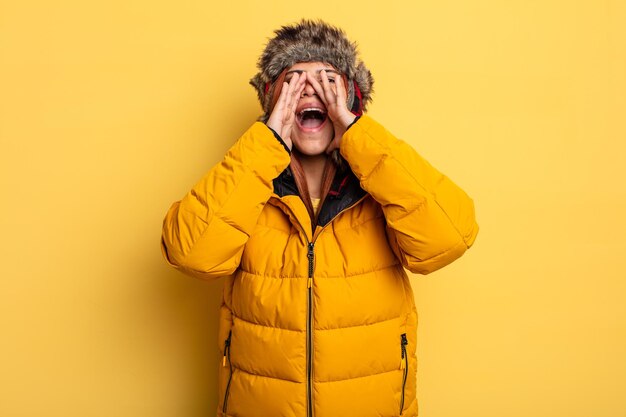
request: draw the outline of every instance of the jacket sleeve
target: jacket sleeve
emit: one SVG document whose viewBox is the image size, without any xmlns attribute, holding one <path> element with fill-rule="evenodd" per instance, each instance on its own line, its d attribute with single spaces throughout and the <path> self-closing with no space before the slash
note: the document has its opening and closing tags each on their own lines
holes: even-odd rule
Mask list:
<svg viewBox="0 0 626 417">
<path fill-rule="evenodd" d="M 166 215 L 163 224 L 161 246 L 164 257 L 170 265 L 190 275 L 205 279 L 215 278 L 233 273 L 239 266 L 244 247 L 257 221 L 264 206 L 269 199 L 273 191 L 272 181 L 290 164 L 290 155 L 267 126 L 257 121 L 228 151 L 222 161 L 213 167 L 187 194 L 182 200 L 173 204 Z"/>
<path fill-rule="evenodd" d="M 339 150 L 359 180 L 362 188 L 366 191 L 381 205 L 387 224 L 387 236 L 390 246 L 405 268 L 415 273 L 428 274 L 450 263 L 459 257 L 474 243 L 478 230 L 475 218 L 473 201 L 453 182 L 434 168 L 408 144 L 396 138 L 370 117 L 364 115 L 345 132 Z"/>
</svg>

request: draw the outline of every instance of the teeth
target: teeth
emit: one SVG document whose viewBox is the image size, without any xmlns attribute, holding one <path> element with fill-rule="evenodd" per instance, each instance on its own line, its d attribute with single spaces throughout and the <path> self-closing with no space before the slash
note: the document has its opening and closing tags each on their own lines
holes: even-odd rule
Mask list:
<svg viewBox="0 0 626 417">
<path fill-rule="evenodd" d="M 302 109 L 299 113 L 300 116 L 304 115 L 305 112 L 315 111 L 316 112 L 323 113 L 321 114 L 325 115 L 325 113 L 322 109 L 318 108 L 304 108 L 306 109 Z"/>
</svg>

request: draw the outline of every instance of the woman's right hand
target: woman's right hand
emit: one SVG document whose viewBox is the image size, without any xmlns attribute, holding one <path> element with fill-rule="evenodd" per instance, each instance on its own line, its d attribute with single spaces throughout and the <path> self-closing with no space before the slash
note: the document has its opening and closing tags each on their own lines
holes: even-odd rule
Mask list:
<svg viewBox="0 0 626 417">
<path fill-rule="evenodd" d="M 278 99 L 266 124 L 278 134 L 291 151 L 292 146 L 291 133 L 295 120 L 295 111 L 303 90 L 305 87 L 306 73 L 301 74 L 295 73 L 289 82 L 284 82 Z"/>
</svg>

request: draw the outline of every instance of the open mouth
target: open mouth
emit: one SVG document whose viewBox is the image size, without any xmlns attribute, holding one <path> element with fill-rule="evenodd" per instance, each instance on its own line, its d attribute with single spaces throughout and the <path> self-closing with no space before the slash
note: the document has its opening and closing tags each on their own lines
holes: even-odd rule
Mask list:
<svg viewBox="0 0 626 417">
<path fill-rule="evenodd" d="M 322 109 L 314 107 L 309 108 L 305 108 L 299 111 L 296 115 L 297 122 L 300 128 L 305 131 L 314 131 L 318 130 L 323 126 L 327 119 L 327 113 Z"/>
</svg>

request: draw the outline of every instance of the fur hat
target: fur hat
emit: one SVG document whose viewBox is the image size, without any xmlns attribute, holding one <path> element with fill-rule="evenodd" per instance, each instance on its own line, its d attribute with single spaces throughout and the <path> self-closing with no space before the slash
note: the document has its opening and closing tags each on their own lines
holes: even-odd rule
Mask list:
<svg viewBox="0 0 626 417">
<path fill-rule="evenodd" d="M 370 72 L 357 56 L 357 45 L 348 40 L 343 30 L 319 20 L 317 21 L 303 19 L 298 23 L 289 26 L 285 26 L 275 31 L 276 36 L 270 39 L 256 65 L 260 71 L 249 82 L 256 90 L 264 112 L 259 120 L 266 122 L 270 115 L 273 90 L 275 81 L 284 70 L 300 62 L 313 62 L 317 61 L 329 64 L 346 76 L 348 81 L 347 85 L 348 107 L 354 113 L 360 114 L 371 100 L 373 78 Z"/>
</svg>

